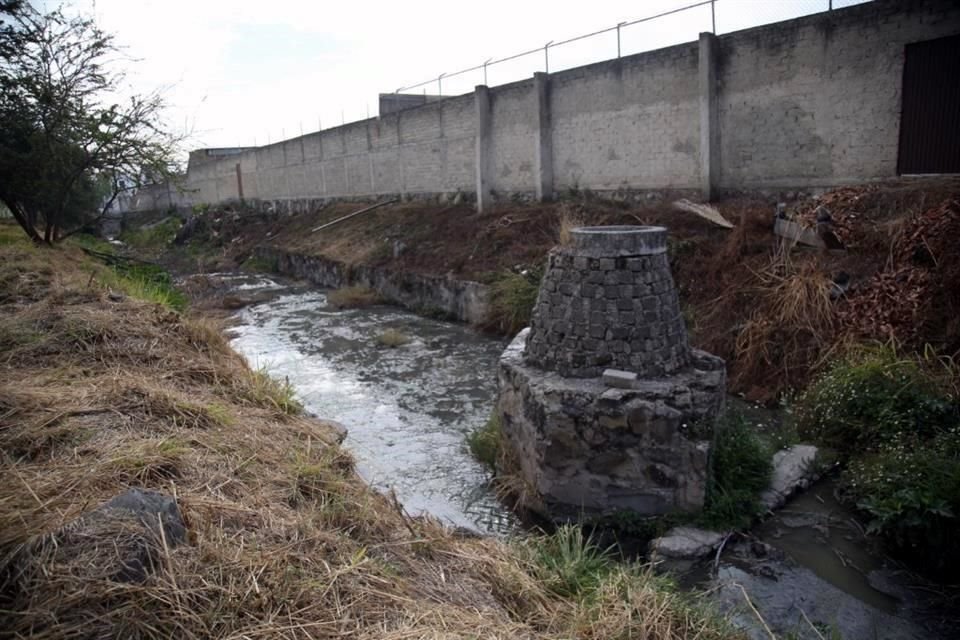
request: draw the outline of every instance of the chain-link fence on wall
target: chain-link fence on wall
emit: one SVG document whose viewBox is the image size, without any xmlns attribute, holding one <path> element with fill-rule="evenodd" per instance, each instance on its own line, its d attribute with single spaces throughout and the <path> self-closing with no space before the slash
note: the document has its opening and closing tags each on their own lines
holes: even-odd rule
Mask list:
<svg viewBox="0 0 960 640">
<path fill-rule="evenodd" d="M 553 72 L 602 60 L 629 55 L 695 40 L 700 32 L 724 33 L 863 3 L 868 0 L 699 0 L 664 10 L 589 33 L 546 43 L 517 53 L 489 59 L 466 69 L 442 71 L 429 79 L 396 88 L 395 93 L 421 93 L 433 95 L 459 95 L 473 90 L 474 86 L 481 84 L 493 86 L 528 78 L 536 71 Z"/>
</svg>

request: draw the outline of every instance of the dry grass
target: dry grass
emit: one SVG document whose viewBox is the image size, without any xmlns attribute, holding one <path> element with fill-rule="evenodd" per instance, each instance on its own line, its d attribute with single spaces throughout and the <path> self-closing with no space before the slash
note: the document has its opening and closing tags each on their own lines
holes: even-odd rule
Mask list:
<svg viewBox="0 0 960 640">
<path fill-rule="evenodd" d="M 359 286 L 350 286 L 330 291 L 327 295 L 327 299 L 330 304 L 340 309 L 359 308 L 371 306 L 382 302 L 382 298 L 379 293 L 367 287 Z"/>
<path fill-rule="evenodd" d="M 736 338 L 736 357 L 738 366 L 734 375 L 734 382 L 761 379 L 765 376 L 777 375 L 785 387 L 796 386 L 805 381 L 812 367 L 834 347 L 835 310 L 830 297 L 832 282 L 816 260 L 805 260 L 798 264 L 794 263 L 788 251 L 777 254 L 763 271 L 757 273 L 752 295 L 756 305 Z"/>
<path fill-rule="evenodd" d="M 558 241 L 560 245 L 567 246 L 572 243 L 572 238 L 571 231 L 586 224 L 585 216 L 571 204 L 567 203 L 562 203 L 558 210 Z"/>
<path fill-rule="evenodd" d="M 412 338 L 398 329 L 390 328 L 384 331 L 377 336 L 377 342 L 381 345 L 390 348 L 397 348 L 410 343 Z"/>
<path fill-rule="evenodd" d="M 550 638 L 725 638 L 731 634 L 637 567 L 619 566 L 598 579 L 589 594 L 564 597 L 548 589 L 532 541 L 508 545 L 491 539 L 462 539 L 432 521 L 410 518 L 358 479 L 332 428 L 297 413 L 282 385 L 266 385 L 228 346 L 216 327 L 138 300 L 109 301 L 92 265 L 67 250 L 36 250 L 18 245 L 0 247 L 0 557 L 0 626 L 8 636 L 42 638 Z M 175 496 L 188 526 L 188 543 L 173 548 L 160 544 L 156 569 L 141 583 L 115 581 L 97 568 L 96 559 L 127 544 L 122 531 L 103 530 L 75 555 L 40 557 L 35 571 L 12 573 L 8 559 L 37 536 L 52 532 L 133 485 Z"/>
</svg>

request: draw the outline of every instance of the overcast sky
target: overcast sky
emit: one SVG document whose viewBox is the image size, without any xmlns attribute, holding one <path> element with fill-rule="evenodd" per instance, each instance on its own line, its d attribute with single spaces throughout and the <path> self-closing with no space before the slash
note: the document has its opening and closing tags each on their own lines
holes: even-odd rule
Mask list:
<svg viewBox="0 0 960 640">
<path fill-rule="evenodd" d="M 129 80 L 139 92 L 165 87 L 173 126 L 193 131 L 189 147 L 254 145 L 310 132 L 367 117 L 377 115 L 377 95 L 458 70 L 607 27 L 697 3 L 697 0 L 595 0 L 591 2 L 504 0 L 457 2 L 434 0 L 379 1 L 233 0 L 72 0 L 72 9 L 95 15 L 100 27 L 114 34 L 131 58 Z M 699 32 L 711 30 L 711 11 L 708 4 L 621 30 L 621 50 L 624 55 L 696 39 Z M 829 0 L 717 0 L 715 25 L 719 33 L 825 10 Z M 616 34 L 609 33 L 549 50 L 550 71 L 616 57 Z M 491 86 L 531 76 L 545 67 L 541 52 L 488 68 L 488 82 Z M 442 81 L 443 95 L 460 95 L 483 83 L 482 70 Z M 860 0 L 834 0 L 834 7 L 854 4 Z M 430 94 L 438 91 L 435 80 L 426 88 Z M 48 7 L 56 6 L 56 0 L 39 0 Z"/>
</svg>

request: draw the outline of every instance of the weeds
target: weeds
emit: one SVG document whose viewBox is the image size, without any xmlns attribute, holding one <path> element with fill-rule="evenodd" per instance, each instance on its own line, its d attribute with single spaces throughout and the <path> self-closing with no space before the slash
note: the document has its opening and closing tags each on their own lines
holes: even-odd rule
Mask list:
<svg viewBox="0 0 960 640">
<path fill-rule="evenodd" d="M 382 303 L 382 298 L 379 293 L 367 287 L 357 286 L 351 286 L 338 289 L 331 291 L 327 294 L 327 302 L 338 309 L 363 308 Z"/>
<path fill-rule="evenodd" d="M 533 539 L 528 545 L 536 577 L 544 584 L 547 589 L 562 597 L 578 598 L 588 596 L 595 592 L 612 570 L 613 564 L 610 554 L 613 549 L 601 550 L 594 545 L 591 537 L 584 537 L 582 528 L 574 525 L 565 525 L 558 528 L 552 535 Z"/>
<path fill-rule="evenodd" d="M 267 258 L 256 255 L 251 255 L 241 263 L 240 267 L 243 271 L 255 273 L 277 273 L 279 270 L 279 261 L 275 258 Z"/>
<path fill-rule="evenodd" d="M 760 513 L 759 494 L 768 487 L 772 468 L 771 458 L 772 452 L 750 425 L 741 416 L 730 414 L 724 418 L 723 423 L 716 428 L 710 456 L 710 472 L 704 509 L 698 517 L 698 523 L 714 529 L 747 528 Z"/>
<path fill-rule="evenodd" d="M 396 348 L 410 343 L 412 339 L 410 337 L 399 330 L 392 328 L 388 328 L 378 335 L 376 339 L 379 344 L 388 348 Z"/>
<path fill-rule="evenodd" d="M 488 466 L 491 470 L 496 471 L 496 465 L 500 452 L 502 432 L 499 416 L 495 411 L 483 426 L 471 432 L 467 437 L 468 447 L 473 457 Z"/>
<path fill-rule="evenodd" d="M 287 415 L 299 415 L 303 410 L 303 406 L 296 397 L 296 393 L 288 378 L 280 381 L 270 376 L 267 370 L 262 367 L 256 370 L 250 370 L 247 377 L 247 384 L 243 390 L 244 396 L 257 405 L 274 408 Z"/>
<path fill-rule="evenodd" d="M 156 224 L 135 230 L 127 230 L 121 233 L 119 239 L 132 247 L 139 249 L 161 249 L 170 245 L 182 225 L 178 218 L 170 217 Z"/>
<path fill-rule="evenodd" d="M 490 295 L 487 325 L 491 328 L 505 334 L 512 335 L 529 325 L 537 298 L 543 273 L 541 268 L 531 269 L 519 273 L 509 270 L 505 270 L 496 275 L 490 287 Z"/>
<path fill-rule="evenodd" d="M 572 244 L 572 236 L 571 231 L 576 228 L 581 227 L 585 225 L 585 220 L 581 211 L 575 209 L 568 203 L 563 203 L 558 212 L 559 216 L 558 227 L 558 240 L 560 245 L 565 246 Z"/>
</svg>

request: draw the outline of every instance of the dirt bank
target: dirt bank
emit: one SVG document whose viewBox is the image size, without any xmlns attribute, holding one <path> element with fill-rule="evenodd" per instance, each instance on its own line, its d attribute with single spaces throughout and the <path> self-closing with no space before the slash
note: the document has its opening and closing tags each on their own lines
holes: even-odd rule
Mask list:
<svg viewBox="0 0 960 640">
<path fill-rule="evenodd" d="M 334 427 L 301 415 L 286 386 L 253 371 L 228 347 L 215 325 L 134 296 L 143 292 L 69 247 L 38 249 L 20 241 L 18 229 L 0 224 L 0 520 L 0 628 L 12 636 L 46 638 L 322 638 L 582 637 L 733 638 L 718 621 L 699 613 L 639 568 L 598 562 L 571 538 L 536 538 L 512 544 L 461 537 L 431 521 L 406 517 L 390 499 L 371 491 L 356 476 L 350 456 L 339 447 Z M 185 543 L 174 547 L 165 539 L 149 541 L 155 563 L 142 581 L 119 579 L 106 571 L 129 532 L 106 524 L 92 533 L 69 523 L 131 487 L 157 491 L 174 497 L 188 529 Z M 65 525 L 72 552 L 32 557 L 28 552 Z"/>
</svg>

